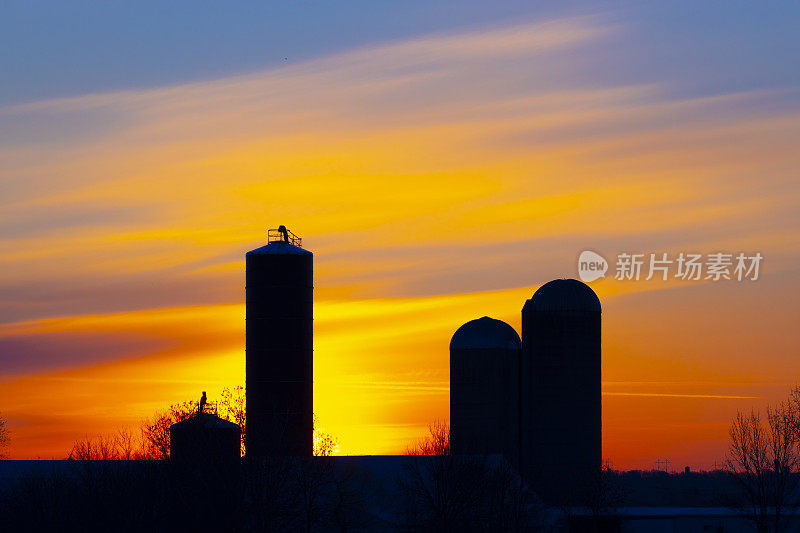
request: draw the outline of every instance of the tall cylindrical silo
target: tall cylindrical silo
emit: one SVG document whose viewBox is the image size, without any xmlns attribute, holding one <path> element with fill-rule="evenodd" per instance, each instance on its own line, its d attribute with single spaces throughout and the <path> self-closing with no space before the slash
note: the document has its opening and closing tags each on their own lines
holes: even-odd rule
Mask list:
<svg viewBox="0 0 800 533">
<path fill-rule="evenodd" d="M 268 245 L 246 253 L 246 452 L 248 456 L 312 456 L 313 406 L 313 253 L 300 247 L 300 241 L 282 226 L 279 230 L 271 230 Z"/>
<path fill-rule="evenodd" d="M 451 454 L 489 454 L 502 453 L 513 465 L 517 466 L 519 445 L 519 402 L 518 391 L 521 342 L 517 332 L 505 322 L 487 317 L 483 317 L 463 324 L 453 335 L 450 345 L 450 400 Z"/>
<path fill-rule="evenodd" d="M 600 471 L 602 463 L 601 350 L 601 305 L 594 291 L 582 282 L 572 279 L 558 279 L 542 285 L 525 304 L 522 311 L 522 352 L 520 389 L 521 407 L 521 472 L 542 498 L 549 503 L 577 503 Z"/>
</svg>

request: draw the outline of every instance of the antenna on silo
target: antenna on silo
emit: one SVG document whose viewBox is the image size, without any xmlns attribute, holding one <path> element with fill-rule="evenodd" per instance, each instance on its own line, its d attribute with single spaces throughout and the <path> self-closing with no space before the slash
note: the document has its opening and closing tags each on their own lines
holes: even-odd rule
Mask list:
<svg viewBox="0 0 800 533">
<path fill-rule="evenodd" d="M 276 229 L 268 229 L 268 243 L 277 242 L 284 242 L 295 246 L 302 247 L 302 239 L 287 229 L 285 225 L 281 225 Z"/>
</svg>

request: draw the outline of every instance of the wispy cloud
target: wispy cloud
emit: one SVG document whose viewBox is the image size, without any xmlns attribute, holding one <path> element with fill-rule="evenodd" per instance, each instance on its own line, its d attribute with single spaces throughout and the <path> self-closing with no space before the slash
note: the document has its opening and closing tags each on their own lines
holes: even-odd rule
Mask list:
<svg viewBox="0 0 800 533">
<path fill-rule="evenodd" d="M 708 399 L 723 399 L 736 400 L 759 399 L 762 397 L 756 396 L 717 395 L 709 394 L 682 394 L 660 393 L 646 393 L 624 392 L 603 392 L 603 396 L 622 396 L 645 397 L 681 398 Z"/>
</svg>

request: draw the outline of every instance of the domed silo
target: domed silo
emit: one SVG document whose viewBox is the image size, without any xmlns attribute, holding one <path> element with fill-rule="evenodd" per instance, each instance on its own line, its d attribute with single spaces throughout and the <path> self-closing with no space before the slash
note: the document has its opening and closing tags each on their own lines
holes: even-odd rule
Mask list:
<svg viewBox="0 0 800 533">
<path fill-rule="evenodd" d="M 521 472 L 544 500 L 551 503 L 568 503 L 577 498 L 600 471 L 602 462 L 601 371 L 601 304 L 594 291 L 582 282 L 572 279 L 559 279 L 543 284 L 525 304 L 522 311 L 522 351 L 520 388 L 521 408 Z"/>
<path fill-rule="evenodd" d="M 450 343 L 450 400 L 451 454 L 489 454 L 502 453 L 513 465 L 517 466 L 519 445 L 519 399 L 518 395 L 521 343 L 518 333 L 505 322 L 485 316 L 466 323 L 455 332 Z"/>
<path fill-rule="evenodd" d="M 282 226 L 277 230 L 270 230 L 268 244 L 246 253 L 246 407 L 247 411 L 246 452 L 248 456 L 312 456 L 313 394 L 313 253 L 302 248 L 300 240 Z"/>
</svg>

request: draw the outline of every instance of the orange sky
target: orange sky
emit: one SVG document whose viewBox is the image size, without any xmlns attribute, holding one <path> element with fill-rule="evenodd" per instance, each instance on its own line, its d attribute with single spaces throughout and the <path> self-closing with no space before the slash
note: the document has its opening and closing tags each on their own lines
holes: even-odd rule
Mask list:
<svg viewBox="0 0 800 533">
<path fill-rule="evenodd" d="M 666 84 L 576 81 L 568 66 L 589 60 L 621 29 L 594 17 L 574 18 L 395 41 L 243 76 L 159 88 L 97 94 L 0 107 L 0 120 L 14 125 L 20 136 L 0 148 L 4 188 L 0 256 L 3 296 L 0 307 L 0 411 L 11 423 L 13 457 L 64 457 L 76 438 L 134 424 L 158 408 L 244 382 L 244 252 L 265 242 L 266 228 L 286 223 L 315 254 L 315 410 L 323 428 L 339 437 L 341 453 L 400 453 L 435 418 L 448 416 L 448 342 L 460 323 L 485 315 L 506 320 L 519 331 L 521 306 L 539 285 L 556 277 L 575 277 L 578 253 L 589 248 L 612 258 L 619 252 L 762 252 L 762 277 L 756 282 L 620 282 L 608 279 L 593 284 L 603 304 L 604 455 L 619 467 L 651 467 L 657 457 L 703 469 L 723 457 L 728 424 L 736 410 L 758 407 L 782 397 L 800 377 L 798 310 L 800 228 L 797 144 L 800 139 L 800 113 L 782 107 L 780 90 L 682 96 Z"/>
</svg>

